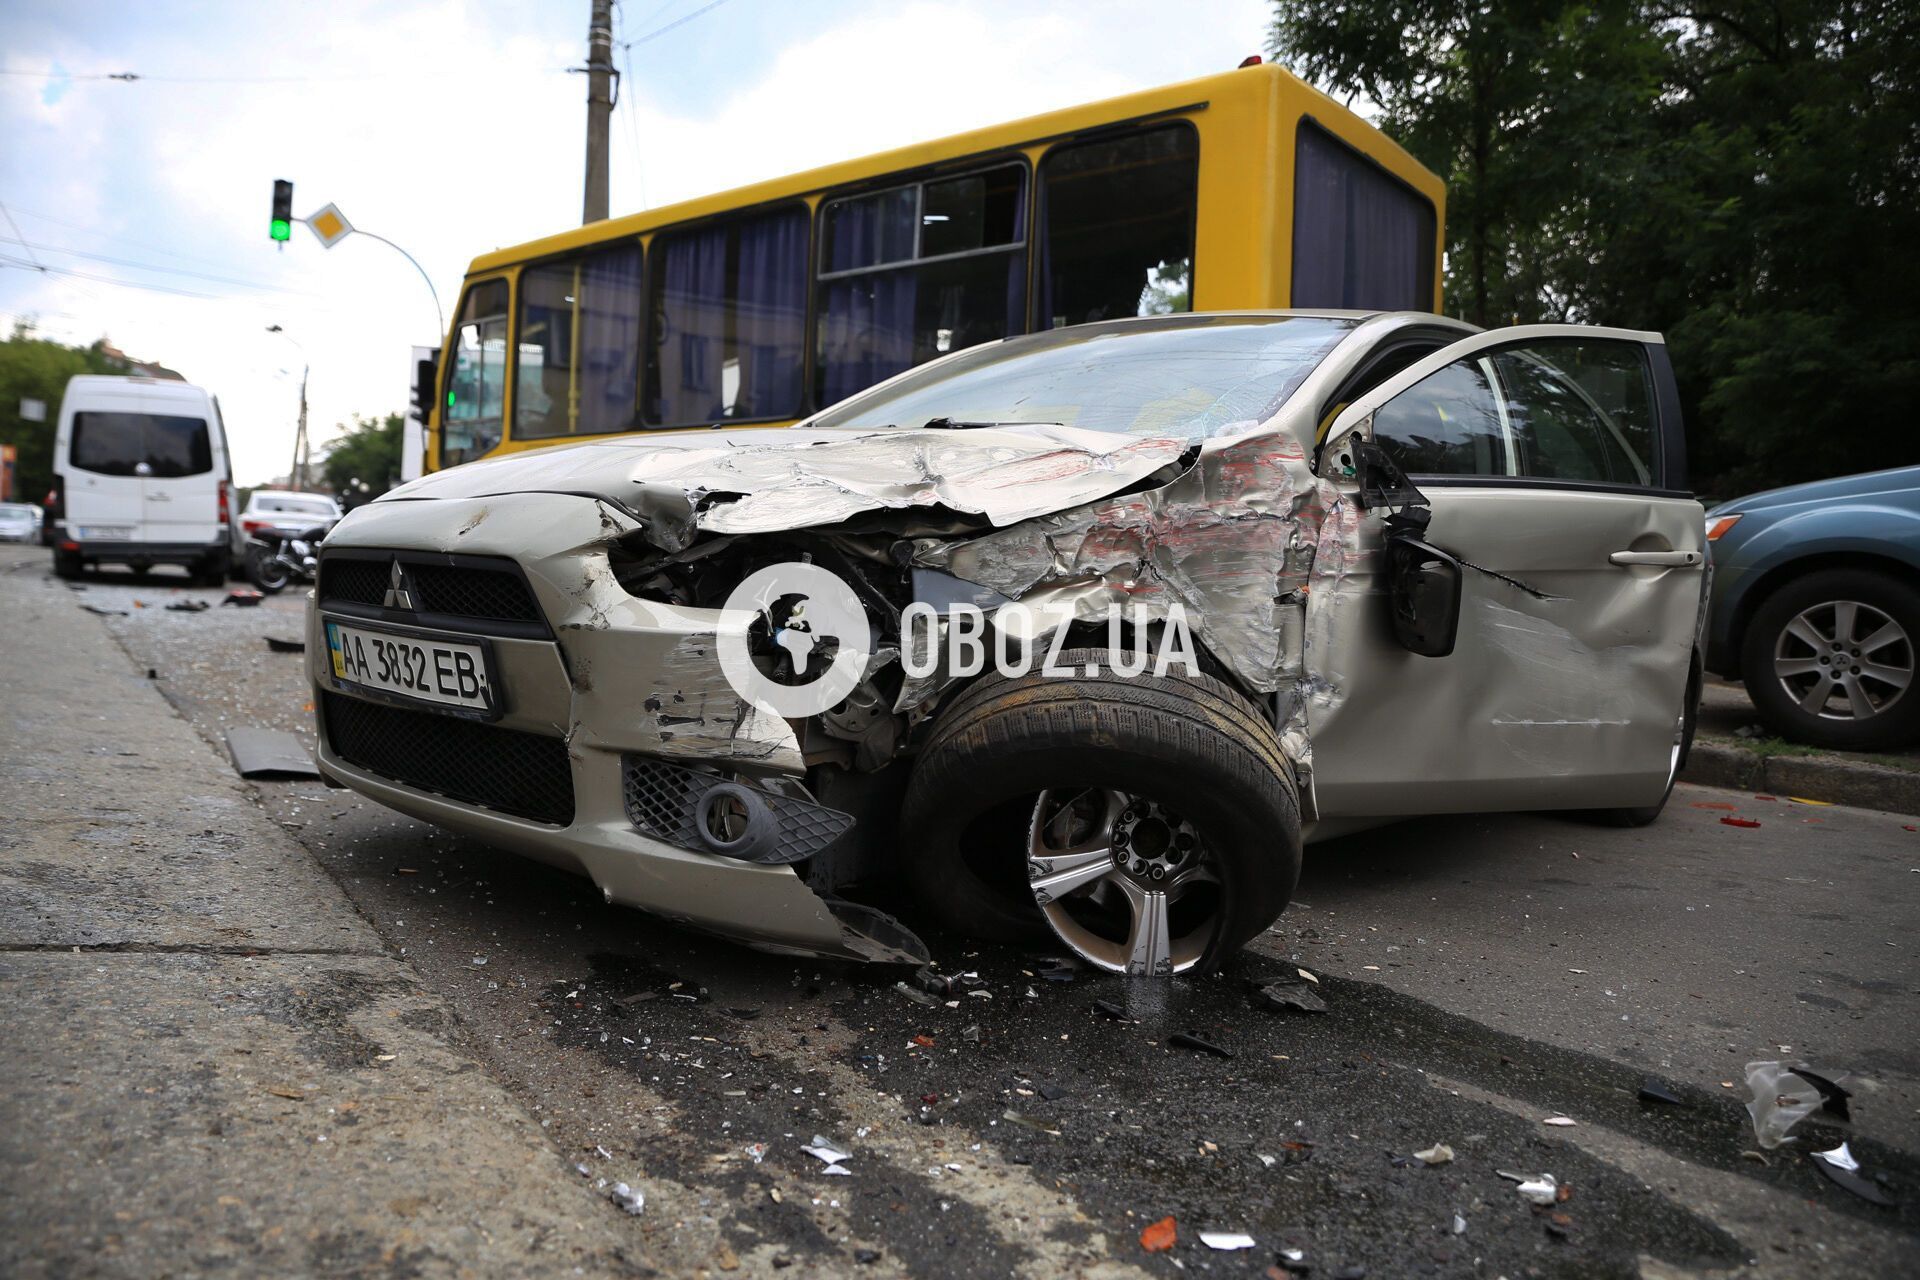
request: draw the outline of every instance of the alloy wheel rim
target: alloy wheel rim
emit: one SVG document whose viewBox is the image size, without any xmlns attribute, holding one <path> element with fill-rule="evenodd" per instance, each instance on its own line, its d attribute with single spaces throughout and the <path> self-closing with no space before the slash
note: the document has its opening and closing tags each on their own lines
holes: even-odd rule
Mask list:
<svg viewBox="0 0 1920 1280">
<path fill-rule="evenodd" d="M 1774 672 L 1783 689 L 1802 712 L 1824 719 L 1862 721 L 1885 713 L 1908 692 L 1915 671 L 1915 646 L 1905 629 L 1887 613 L 1863 602 L 1842 600 L 1817 604 L 1795 615 L 1776 638 L 1773 657 Z"/>
<path fill-rule="evenodd" d="M 1028 881 L 1035 900 L 1055 935 L 1084 961 L 1106 971 L 1143 976 L 1170 976 L 1198 965 L 1219 926 L 1221 883 L 1214 857 L 1191 820 L 1159 802 L 1104 788 L 1067 788 L 1040 792 L 1029 824 Z"/>
</svg>

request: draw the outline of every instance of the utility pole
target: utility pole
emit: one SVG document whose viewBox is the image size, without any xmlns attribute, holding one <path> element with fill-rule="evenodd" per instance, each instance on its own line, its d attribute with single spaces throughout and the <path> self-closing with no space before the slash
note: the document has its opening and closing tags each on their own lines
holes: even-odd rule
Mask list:
<svg viewBox="0 0 1920 1280">
<path fill-rule="evenodd" d="M 307 387 L 310 365 L 303 362 L 293 476 L 293 488 L 304 491 L 307 485 L 310 455 L 307 420 L 308 413 L 307 398 Z"/>
<path fill-rule="evenodd" d="M 603 220 L 609 216 L 609 138 L 614 72 L 612 64 L 611 0 L 591 0 L 589 38 L 587 122 L 583 224 Z"/>
</svg>

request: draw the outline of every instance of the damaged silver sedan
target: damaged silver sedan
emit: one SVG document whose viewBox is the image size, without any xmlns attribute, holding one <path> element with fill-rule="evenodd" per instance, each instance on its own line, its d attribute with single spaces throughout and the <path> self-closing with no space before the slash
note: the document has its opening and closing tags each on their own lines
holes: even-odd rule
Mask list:
<svg viewBox="0 0 1920 1280">
<path fill-rule="evenodd" d="M 1306 840 L 1413 814 L 1572 808 L 1635 824 L 1658 815 L 1690 742 L 1704 596 L 1703 509 L 1686 490 L 1682 431 L 1666 348 L 1657 334 L 1562 325 L 1482 331 L 1423 313 L 1263 313 L 1162 317 L 1071 327 L 971 348 L 902 374 L 788 429 L 677 431 L 511 455 L 427 476 L 351 513 L 326 541 L 307 637 L 325 775 L 390 807 L 591 876 L 608 900 L 778 952 L 910 963 L 928 949 L 888 907 L 970 938 L 1059 940 L 1092 966 L 1150 976 L 1214 965 L 1272 923 L 1291 897 Z"/>
</svg>

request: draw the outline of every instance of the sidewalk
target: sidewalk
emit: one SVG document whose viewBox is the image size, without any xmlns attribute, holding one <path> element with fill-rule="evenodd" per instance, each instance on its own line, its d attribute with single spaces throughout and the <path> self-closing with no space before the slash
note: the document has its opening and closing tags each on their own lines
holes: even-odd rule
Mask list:
<svg viewBox="0 0 1920 1280">
<path fill-rule="evenodd" d="M 449 1008 L 389 953 L 335 884 L 253 802 L 247 789 L 129 662 L 101 624 L 33 558 L 0 565 L 0 1077 L 0 1275 L 524 1274 L 631 1270 L 613 1215 L 467 1049 Z"/>
<path fill-rule="evenodd" d="M 1744 690 L 1739 684 L 1712 679 L 1703 691 L 1696 738 L 1682 779 L 1704 785 L 1769 794 L 1795 796 L 1893 813 L 1920 815 L 1920 746 L 1878 755 L 1809 748 L 1769 737 Z"/>
</svg>

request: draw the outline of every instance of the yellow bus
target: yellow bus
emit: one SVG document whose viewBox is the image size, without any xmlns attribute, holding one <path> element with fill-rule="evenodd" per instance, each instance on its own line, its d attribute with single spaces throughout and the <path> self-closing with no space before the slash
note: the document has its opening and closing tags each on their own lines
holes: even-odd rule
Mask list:
<svg viewBox="0 0 1920 1280">
<path fill-rule="evenodd" d="M 1444 185 L 1371 125 L 1278 67 L 1258 65 L 986 128 L 567 231 L 474 259 L 442 355 L 425 460 L 429 470 L 506 452 L 605 435 L 713 425 L 785 425 L 919 362 L 977 343 L 1067 324 L 1170 311 L 1278 308 L 1439 309 Z"/>
</svg>

